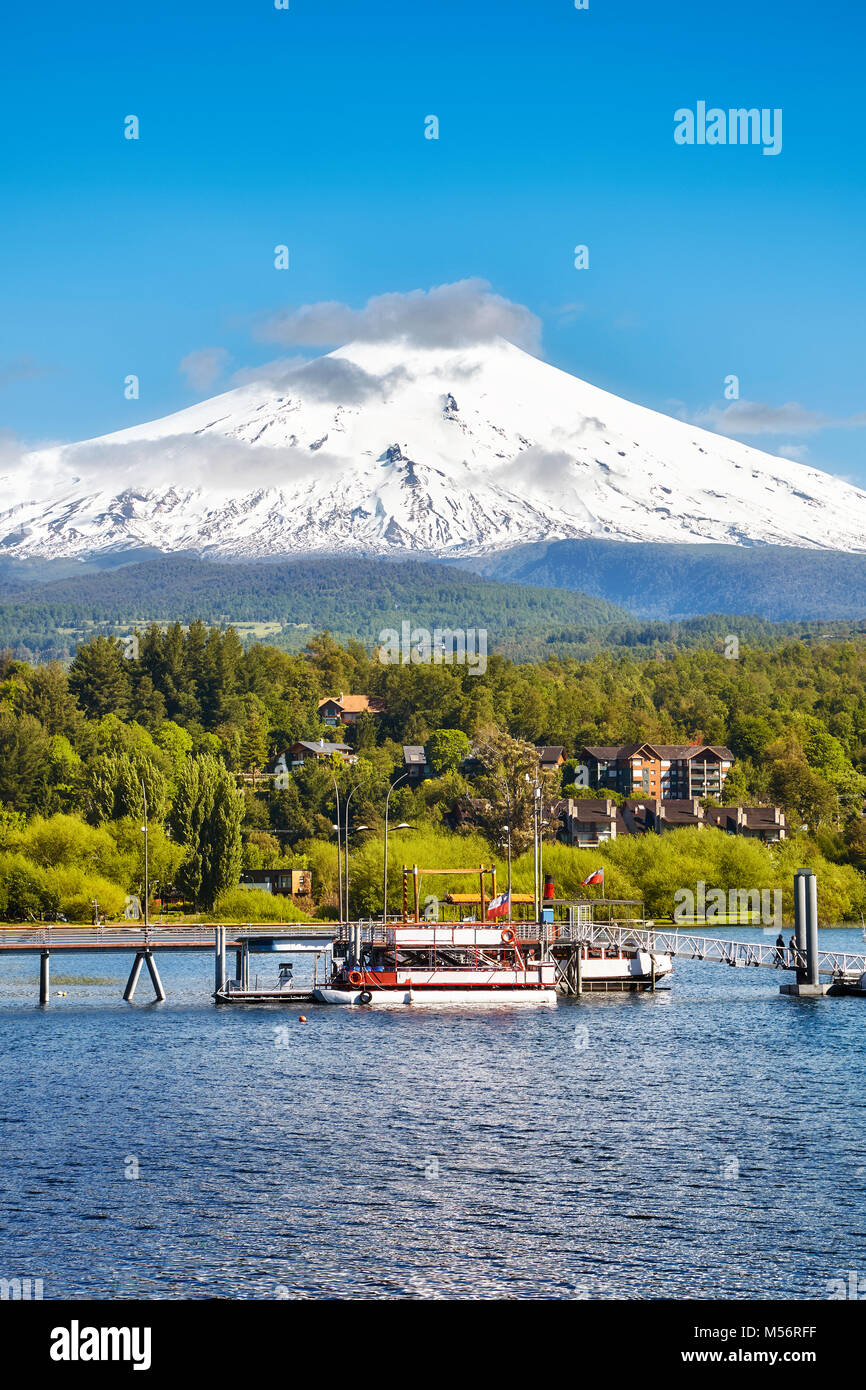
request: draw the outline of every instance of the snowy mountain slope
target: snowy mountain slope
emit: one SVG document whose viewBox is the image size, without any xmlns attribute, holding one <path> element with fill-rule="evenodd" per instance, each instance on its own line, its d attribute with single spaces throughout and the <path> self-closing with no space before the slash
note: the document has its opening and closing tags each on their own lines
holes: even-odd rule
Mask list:
<svg viewBox="0 0 866 1390">
<path fill-rule="evenodd" d="M 411 348 L 399 343 L 355 343 L 285 374 L 279 382 L 243 386 L 157 421 L 94 440 L 30 453 L 0 479 L 0 556 L 58 558 L 150 547 L 166 552 L 192 550 L 215 556 L 254 558 L 299 552 L 425 553 L 453 557 L 485 554 L 528 542 L 588 537 L 630 541 L 764 543 L 866 551 L 866 493 L 828 474 L 758 451 L 613 396 L 500 341 L 461 350 Z"/>
</svg>

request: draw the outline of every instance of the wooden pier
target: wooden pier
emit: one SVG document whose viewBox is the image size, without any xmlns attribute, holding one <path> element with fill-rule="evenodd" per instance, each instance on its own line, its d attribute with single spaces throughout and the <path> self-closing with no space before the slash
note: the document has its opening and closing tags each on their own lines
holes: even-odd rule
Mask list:
<svg viewBox="0 0 866 1390">
<path fill-rule="evenodd" d="M 132 952 L 134 957 L 122 997 L 128 1002 L 133 999 L 143 968 L 147 970 L 157 1003 L 167 998 L 156 962 L 157 952 L 214 952 L 223 965 L 215 980 L 215 990 L 236 982 L 256 999 L 266 992 L 249 989 L 249 954 L 256 951 L 256 943 L 269 944 L 270 951 L 275 951 L 274 943 L 285 943 L 290 951 L 302 950 L 301 940 L 314 943 L 314 948 L 320 955 L 329 949 L 340 929 L 336 924 L 268 924 L 242 924 L 200 923 L 174 926 L 144 925 L 32 924 L 0 925 L 0 956 L 11 954 L 39 955 L 39 1004 L 46 1007 L 50 1000 L 51 957 L 53 953 L 88 952 Z M 238 970 L 237 982 L 227 980 L 225 962 L 226 950 L 235 950 Z M 310 991 L 296 991 L 298 1000 L 310 998 Z M 287 991 L 281 990 L 278 997 L 287 998 Z"/>
</svg>

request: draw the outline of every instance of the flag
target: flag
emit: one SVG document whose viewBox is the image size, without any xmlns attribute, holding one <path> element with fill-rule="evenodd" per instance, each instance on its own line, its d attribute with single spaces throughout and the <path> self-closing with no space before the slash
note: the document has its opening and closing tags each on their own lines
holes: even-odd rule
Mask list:
<svg viewBox="0 0 866 1390">
<path fill-rule="evenodd" d="M 603 867 L 591 872 L 582 882 L 582 886 L 586 886 L 596 884 L 604 884 L 604 871 Z"/>
<path fill-rule="evenodd" d="M 500 918 L 507 918 L 509 915 L 510 904 L 508 894 L 504 893 L 499 895 L 492 899 L 488 905 L 486 915 L 488 920 L 494 920 Z"/>
</svg>

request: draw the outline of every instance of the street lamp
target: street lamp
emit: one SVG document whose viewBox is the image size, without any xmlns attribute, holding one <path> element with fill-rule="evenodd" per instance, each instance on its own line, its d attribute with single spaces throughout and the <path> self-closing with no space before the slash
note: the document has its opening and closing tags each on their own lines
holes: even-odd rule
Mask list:
<svg viewBox="0 0 866 1390">
<path fill-rule="evenodd" d="M 349 900 L 350 890 L 349 867 L 349 806 L 353 796 L 362 783 L 356 783 L 344 801 L 344 840 L 345 862 L 345 897 L 346 917 L 348 921 L 350 910 Z"/>
<path fill-rule="evenodd" d="M 510 792 L 508 787 L 507 778 L 498 778 L 505 792 L 507 811 L 507 845 L 508 867 L 508 908 L 509 918 L 512 918 L 512 836 L 511 827 L 512 817 Z"/>
<path fill-rule="evenodd" d="M 344 921 L 343 914 L 343 889 L 341 847 L 340 811 L 340 800 L 337 780 L 335 774 L 331 772 L 335 793 L 337 823 L 334 827 L 337 837 L 338 881 L 338 913 L 340 922 Z"/>
<path fill-rule="evenodd" d="M 384 847 L 383 892 L 383 926 L 387 926 L 387 886 L 388 852 L 389 812 L 390 796 L 394 789 L 410 775 L 407 770 L 397 778 L 389 787 L 386 797 L 385 814 Z M 410 828 L 405 823 L 397 828 Z"/>
<path fill-rule="evenodd" d="M 538 765 L 536 765 L 533 778 L 529 773 L 525 774 L 525 781 L 533 786 L 533 839 L 534 861 L 534 907 L 536 924 L 540 919 L 540 885 L 541 863 L 540 828 L 541 814 L 539 804 L 541 793 L 538 777 Z"/>
</svg>

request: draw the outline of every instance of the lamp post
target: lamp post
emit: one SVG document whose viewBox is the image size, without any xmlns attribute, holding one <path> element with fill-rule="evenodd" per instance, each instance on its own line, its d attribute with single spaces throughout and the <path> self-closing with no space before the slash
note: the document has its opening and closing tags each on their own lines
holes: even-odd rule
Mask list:
<svg viewBox="0 0 866 1390">
<path fill-rule="evenodd" d="M 344 823 L 345 827 L 344 834 L 345 888 L 346 917 L 348 921 L 350 911 L 349 899 L 350 891 L 349 864 L 349 806 L 353 796 L 362 784 L 356 783 L 344 800 Z"/>
<path fill-rule="evenodd" d="M 499 779 L 503 787 L 506 799 L 507 813 L 507 856 L 508 860 L 507 889 L 509 918 L 512 918 L 512 903 L 511 899 L 512 891 L 512 836 L 511 826 L 512 822 L 511 801 L 507 780 L 505 777 Z"/>
<path fill-rule="evenodd" d="M 526 781 L 531 784 L 533 797 L 533 839 L 534 861 L 534 900 L 535 922 L 538 923 L 540 919 L 540 892 L 539 894 L 541 865 L 540 830 L 541 817 L 539 803 L 541 793 L 538 777 L 538 766 L 536 765 L 533 777 L 528 773 L 524 774 Z"/>
<path fill-rule="evenodd" d="M 394 789 L 409 776 L 408 770 L 402 774 L 390 785 L 386 796 L 385 815 L 384 846 L 383 893 L 383 926 L 387 926 L 387 888 L 388 854 L 389 808 L 390 796 Z"/>
<path fill-rule="evenodd" d="M 344 920 L 343 913 L 343 889 L 341 845 L 340 806 L 339 790 L 335 774 L 332 771 L 331 775 L 335 790 L 336 812 L 336 822 L 335 829 L 337 837 L 338 883 L 338 911 L 340 923 Z"/>
</svg>

